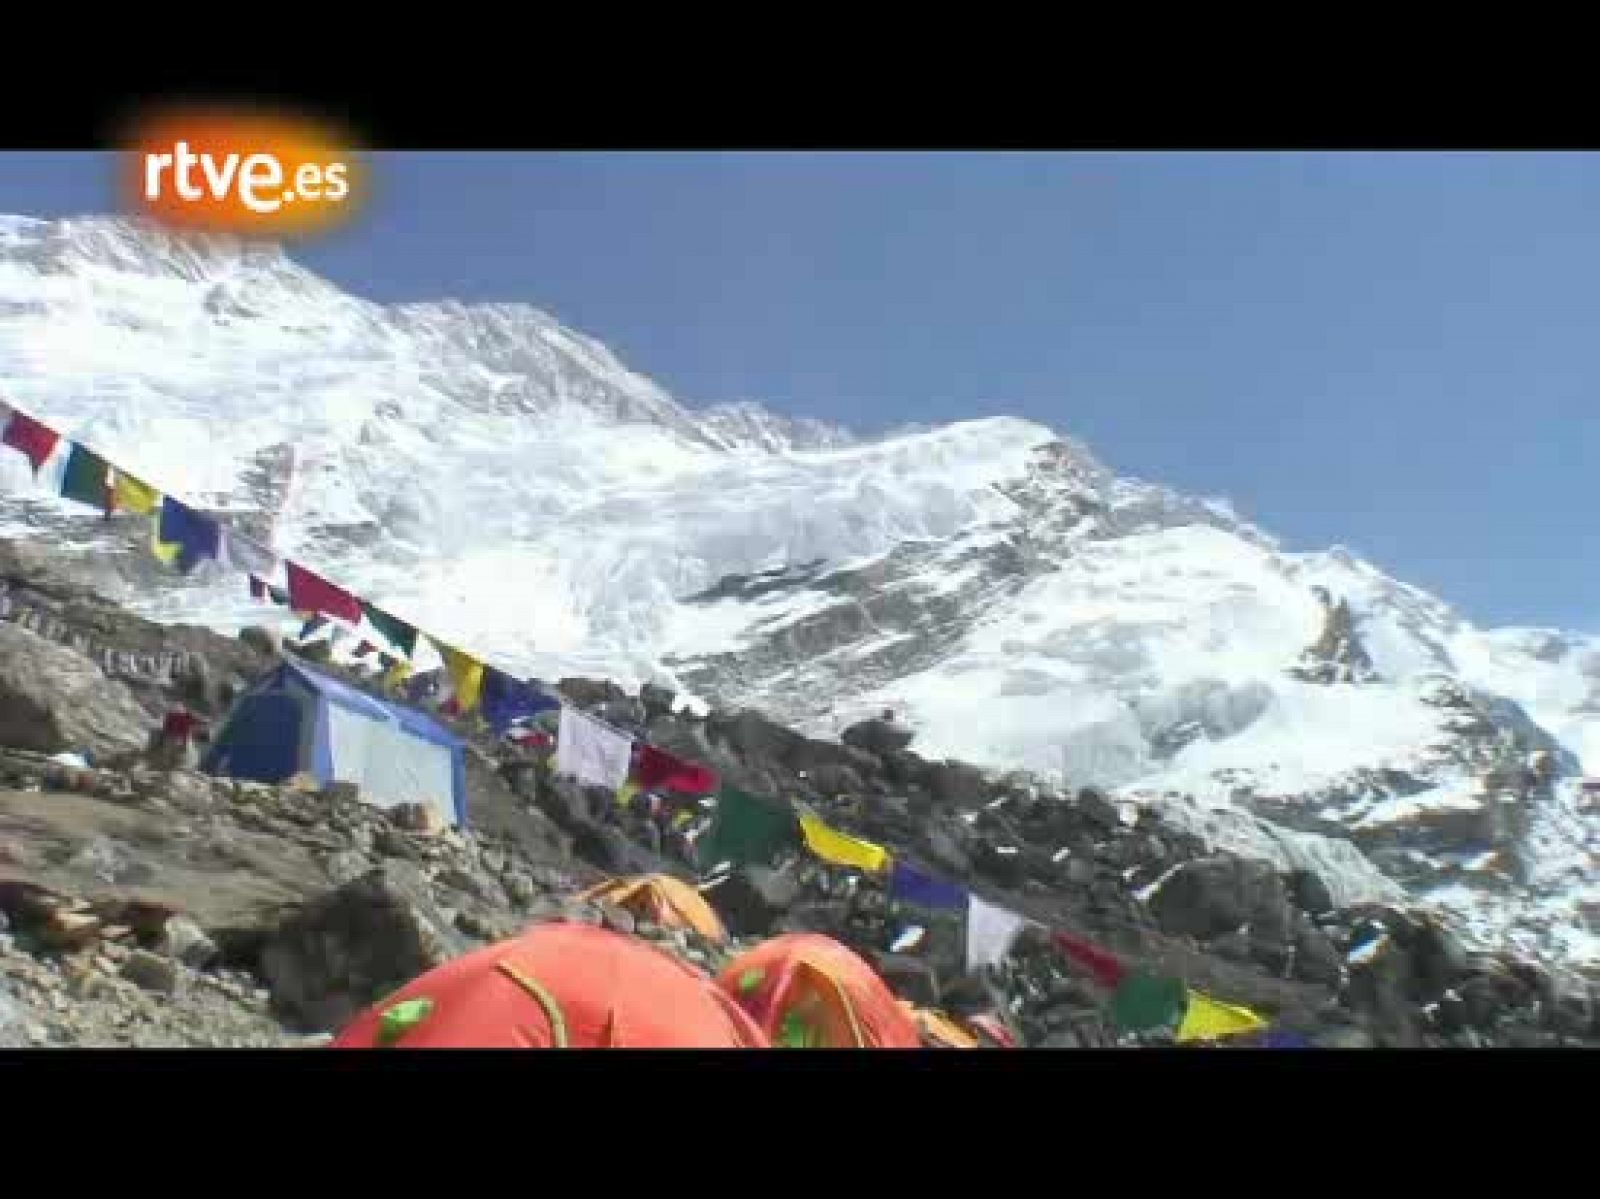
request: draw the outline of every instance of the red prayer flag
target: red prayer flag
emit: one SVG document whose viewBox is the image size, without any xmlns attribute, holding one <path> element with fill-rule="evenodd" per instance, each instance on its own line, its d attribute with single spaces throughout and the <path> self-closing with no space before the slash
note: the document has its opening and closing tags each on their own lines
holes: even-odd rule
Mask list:
<svg viewBox="0 0 1600 1199">
<path fill-rule="evenodd" d="M 662 789 L 697 794 L 709 794 L 719 790 L 719 779 L 715 772 L 704 766 L 684 762 L 663 750 L 647 744 L 640 744 L 634 768 L 634 777 L 642 790 Z"/>
<path fill-rule="evenodd" d="M 1055 945 L 1069 957 L 1090 972 L 1101 985 L 1109 989 L 1116 989 L 1122 982 L 1127 972 L 1125 966 L 1114 954 L 1072 933 L 1061 930 L 1054 930 L 1052 939 Z"/>
<path fill-rule="evenodd" d="M 290 605 L 295 611 L 308 611 L 337 618 L 352 624 L 358 624 L 362 615 L 361 603 L 358 599 L 303 567 L 289 560 L 286 564 Z"/>
<path fill-rule="evenodd" d="M 59 434 L 23 412 L 12 410 L 4 432 L 3 443 L 22 452 L 30 461 L 36 473 L 53 452 L 60 439 Z"/>
</svg>

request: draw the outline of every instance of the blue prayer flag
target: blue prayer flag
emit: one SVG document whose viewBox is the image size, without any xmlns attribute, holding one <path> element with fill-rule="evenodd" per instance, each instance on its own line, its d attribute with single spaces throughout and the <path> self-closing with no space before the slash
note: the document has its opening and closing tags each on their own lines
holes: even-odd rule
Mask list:
<svg viewBox="0 0 1600 1199">
<path fill-rule="evenodd" d="M 968 903 L 968 892 L 960 886 L 929 877 L 916 869 L 896 860 L 892 866 L 890 881 L 890 895 L 895 900 L 929 908 L 946 908 L 965 909 Z"/>
<path fill-rule="evenodd" d="M 181 572 L 187 573 L 193 570 L 202 560 L 218 558 L 220 546 L 220 528 L 216 522 L 168 495 L 162 499 L 157 535 L 160 542 L 178 547 L 174 563 Z"/>
</svg>

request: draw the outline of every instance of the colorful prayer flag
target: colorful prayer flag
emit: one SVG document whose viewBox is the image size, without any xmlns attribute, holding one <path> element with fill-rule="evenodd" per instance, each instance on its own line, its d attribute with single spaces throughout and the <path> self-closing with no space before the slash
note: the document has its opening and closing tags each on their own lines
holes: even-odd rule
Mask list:
<svg viewBox="0 0 1600 1199">
<path fill-rule="evenodd" d="M 151 525 L 152 537 L 151 548 L 154 555 L 163 563 L 170 566 L 176 562 L 180 554 L 182 547 L 175 543 L 164 542 L 160 536 L 160 520 L 152 520 Z"/>
<path fill-rule="evenodd" d="M 555 767 L 556 773 L 570 776 L 582 784 L 602 788 L 615 794 L 628 779 L 632 755 L 632 740 L 570 705 L 564 705 L 561 710 Z"/>
<path fill-rule="evenodd" d="M 1316 1047 L 1313 1041 L 1301 1034 L 1285 1030 L 1268 1030 L 1262 1037 L 1258 1047 L 1273 1049 L 1310 1049 Z"/>
<path fill-rule="evenodd" d="M 1189 992 L 1181 980 L 1139 972 L 1128 974 L 1111 999 L 1110 1015 L 1117 1028 L 1122 1032 L 1144 1033 L 1176 1030 L 1183 1020 L 1189 1001 Z"/>
<path fill-rule="evenodd" d="M 633 773 L 643 788 L 653 790 L 671 790 L 693 795 L 710 794 L 717 790 L 720 782 L 716 773 L 707 767 L 683 761 L 671 754 L 652 745 L 641 743 L 638 747 Z"/>
<path fill-rule="evenodd" d="M 889 890 L 891 898 L 897 901 L 931 909 L 947 908 L 954 909 L 966 909 L 968 902 L 968 893 L 963 887 L 930 877 L 919 870 L 902 862 L 895 861 L 891 870 Z"/>
<path fill-rule="evenodd" d="M 1247 1008 L 1222 1003 L 1191 989 L 1188 994 L 1188 1006 L 1177 1031 L 1177 1039 L 1180 1043 L 1198 1040 L 1212 1040 L 1256 1032 L 1266 1028 L 1267 1022 Z"/>
<path fill-rule="evenodd" d="M 185 574 L 191 571 L 203 560 L 217 558 L 220 544 L 220 528 L 214 520 L 169 496 L 163 496 L 155 537 L 162 550 L 158 551 L 164 560 Z M 168 552 L 167 547 L 176 547 Z"/>
<path fill-rule="evenodd" d="M 884 848 L 839 832 L 829 827 L 813 813 L 803 812 L 800 816 L 800 824 L 807 847 L 817 856 L 835 865 L 876 873 L 886 869 L 891 857 Z"/>
<path fill-rule="evenodd" d="M 966 966 L 969 973 L 975 973 L 982 968 L 999 964 L 1008 954 L 1016 938 L 1026 923 L 1023 917 L 1002 907 L 988 903 L 976 895 L 969 895 L 967 926 Z"/>
<path fill-rule="evenodd" d="M 560 701 L 554 697 L 543 693 L 527 682 L 516 679 L 491 666 L 485 668 L 481 699 L 482 713 L 486 721 L 497 734 L 502 734 L 517 721 L 560 706 Z"/>
<path fill-rule="evenodd" d="M 103 512 L 109 512 L 111 505 L 110 467 L 105 460 L 84 446 L 72 442 L 61 481 L 60 493 L 63 497 L 91 506 Z"/>
<path fill-rule="evenodd" d="M 415 655 L 418 635 L 416 628 L 367 602 L 361 601 L 361 610 L 367 621 L 396 649 L 405 657 L 409 658 Z"/>
<path fill-rule="evenodd" d="M 114 471 L 113 500 L 115 510 L 136 515 L 153 515 L 159 509 L 161 498 L 161 492 L 117 467 Z"/>
<path fill-rule="evenodd" d="M 9 409 L 10 417 L 0 438 L 0 443 L 18 450 L 26 456 L 36 474 L 54 451 L 60 440 L 60 434 L 20 410 Z"/>
<path fill-rule="evenodd" d="M 483 663 L 463 651 L 441 644 L 439 648 L 453 685 L 455 701 L 459 712 L 464 715 L 471 712 L 478 706 L 483 685 L 485 668 Z"/>
<path fill-rule="evenodd" d="M 353 625 L 360 622 L 363 607 L 358 599 L 299 564 L 289 560 L 286 565 L 289 600 L 296 611 L 309 611 L 343 620 Z"/>
<path fill-rule="evenodd" d="M 799 848 L 803 840 L 796 813 L 789 805 L 763 799 L 725 786 L 720 790 L 713 822 L 696 844 L 696 857 L 708 869 L 725 862 L 737 865 L 769 865 L 784 852 Z"/>
<path fill-rule="evenodd" d="M 1101 986 L 1114 991 L 1123 982 L 1127 974 L 1126 967 L 1114 954 L 1075 934 L 1059 929 L 1052 933 L 1052 942 L 1075 962 L 1089 972 Z"/>
</svg>

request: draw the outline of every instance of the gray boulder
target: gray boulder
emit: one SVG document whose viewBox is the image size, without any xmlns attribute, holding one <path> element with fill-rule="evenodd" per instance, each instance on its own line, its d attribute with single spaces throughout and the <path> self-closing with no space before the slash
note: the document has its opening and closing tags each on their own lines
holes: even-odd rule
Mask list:
<svg viewBox="0 0 1600 1199">
<path fill-rule="evenodd" d="M 469 946 L 453 926 L 453 918 L 435 905 L 426 876 L 405 862 L 389 861 L 355 880 L 322 895 L 295 911 L 270 935 L 261 952 L 261 969 L 278 1012 L 296 1025 L 311 1031 L 333 1030 L 372 1003 L 430 969 L 466 951 Z"/>
<path fill-rule="evenodd" d="M 705 892 L 706 897 L 723 921 L 728 931 L 735 937 L 766 936 L 797 902 L 802 891 L 798 882 L 789 872 L 759 866 L 745 866 L 736 869 L 725 879 Z"/>
<path fill-rule="evenodd" d="M 1263 938 L 1283 940 L 1289 926 L 1289 903 L 1279 874 L 1267 863 L 1219 855 L 1190 861 L 1177 869 L 1151 898 L 1150 907 L 1162 931 L 1208 940 L 1250 925 L 1252 933 Z"/>
<path fill-rule="evenodd" d="M 108 677 L 92 659 L 14 625 L 0 622 L 0 745 L 49 753 L 86 750 L 99 757 L 140 750 L 146 747 L 153 721 L 126 685 Z"/>
</svg>

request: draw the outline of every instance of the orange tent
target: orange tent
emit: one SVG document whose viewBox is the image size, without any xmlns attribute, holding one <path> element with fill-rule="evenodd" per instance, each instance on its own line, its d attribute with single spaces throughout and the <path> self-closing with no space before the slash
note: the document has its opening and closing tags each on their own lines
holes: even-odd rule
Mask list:
<svg viewBox="0 0 1600 1199">
<path fill-rule="evenodd" d="M 774 1046 L 834 1048 L 919 1048 L 923 1046 L 916 1021 L 866 962 L 842 944 L 820 934 L 794 933 L 771 938 L 729 962 L 717 981 L 758 1022 Z"/>
<path fill-rule="evenodd" d="M 981 1043 L 977 1036 L 963 1028 L 958 1021 L 933 1009 L 913 1008 L 912 1013 L 926 1042 L 934 1047 L 960 1049 L 975 1049 L 981 1047 Z"/>
<path fill-rule="evenodd" d="M 635 915 L 664 926 L 694 929 L 704 936 L 720 943 L 728 940 L 726 929 L 715 911 L 694 886 L 666 874 L 650 874 L 629 878 L 611 879 L 582 893 L 581 900 L 605 901 L 626 909 Z"/>
<path fill-rule="evenodd" d="M 1019 1048 L 1016 1037 L 996 1015 L 990 1014 L 972 1016 L 967 1022 L 979 1037 L 981 1047 L 1011 1049 Z"/>
<path fill-rule="evenodd" d="M 552 922 L 453 960 L 421 976 L 355 1018 L 330 1044 L 336 1048 L 633 1048 L 767 1048 L 769 1043 L 754 1022 L 703 973 L 640 939 L 579 923 Z"/>
</svg>

